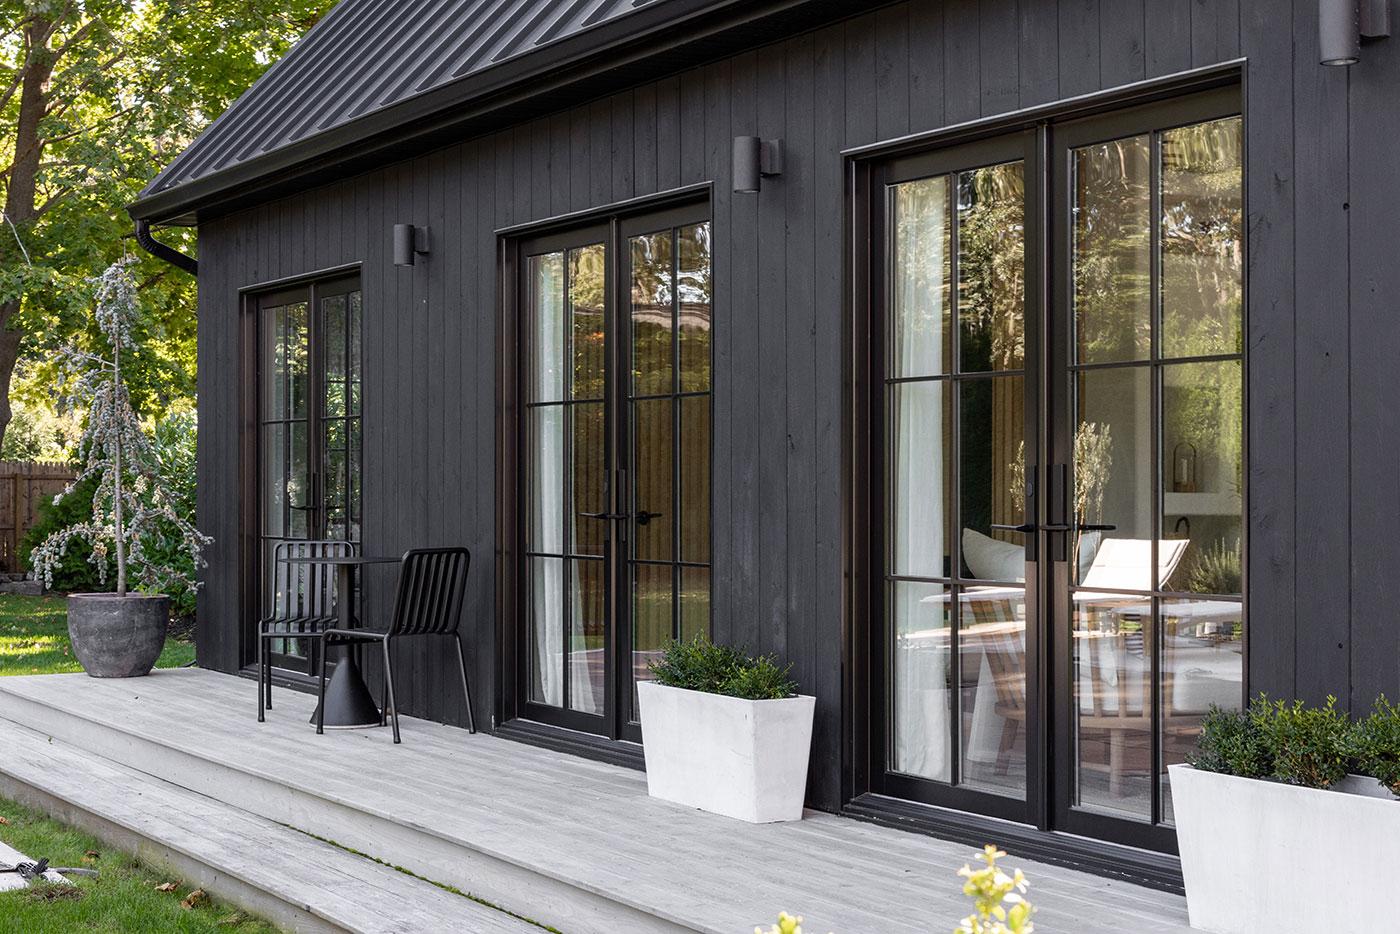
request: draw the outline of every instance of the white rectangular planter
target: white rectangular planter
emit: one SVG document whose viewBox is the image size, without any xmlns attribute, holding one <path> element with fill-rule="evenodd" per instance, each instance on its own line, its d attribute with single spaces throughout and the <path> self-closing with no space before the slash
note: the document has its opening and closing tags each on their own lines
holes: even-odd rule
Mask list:
<svg viewBox="0 0 1400 934">
<path fill-rule="evenodd" d="M 816 698 L 809 696 L 757 701 L 664 686 L 647 681 L 637 683 L 649 795 L 754 823 L 799 820 L 802 816 Z"/>
<path fill-rule="evenodd" d="M 1171 790 L 1191 927 L 1214 934 L 1256 934 L 1265 928 L 1273 934 L 1313 934 L 1333 930 L 1378 896 L 1377 885 L 1400 874 L 1400 802 L 1390 797 L 1374 780 L 1351 777 L 1333 790 L 1319 790 L 1201 771 L 1185 765 L 1171 765 Z"/>
</svg>

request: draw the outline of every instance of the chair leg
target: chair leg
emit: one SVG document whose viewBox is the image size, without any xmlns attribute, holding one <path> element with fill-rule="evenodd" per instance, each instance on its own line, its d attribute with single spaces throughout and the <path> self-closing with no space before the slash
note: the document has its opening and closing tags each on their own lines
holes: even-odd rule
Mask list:
<svg viewBox="0 0 1400 934">
<path fill-rule="evenodd" d="M 469 733 L 476 733 L 467 672 L 465 662 L 461 633 L 455 633 L 454 637 L 462 680 Z"/>
<path fill-rule="evenodd" d="M 321 639 L 321 653 L 319 663 L 317 720 L 317 734 L 324 734 L 325 691 L 327 679 L 327 648 L 328 638 L 324 636 Z"/>
<path fill-rule="evenodd" d="M 398 745 L 401 741 L 397 707 L 394 688 L 389 639 L 385 637 L 382 641 L 384 666 L 388 699 L 388 705 L 391 709 L 393 736 L 393 742 Z"/>
<path fill-rule="evenodd" d="M 267 655 L 265 638 L 260 629 L 258 641 L 258 654 L 257 661 L 258 669 L 257 698 L 258 712 L 257 716 L 258 722 L 265 722 L 264 705 L 266 676 L 265 669 L 265 662 Z"/>
</svg>

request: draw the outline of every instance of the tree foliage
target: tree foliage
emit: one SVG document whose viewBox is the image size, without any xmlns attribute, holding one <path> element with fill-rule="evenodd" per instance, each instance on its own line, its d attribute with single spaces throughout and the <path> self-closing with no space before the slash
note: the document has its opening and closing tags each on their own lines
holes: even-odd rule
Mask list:
<svg viewBox="0 0 1400 934">
<path fill-rule="evenodd" d="M 42 408 L 51 405 L 55 350 L 79 337 L 96 338 L 82 284 L 130 250 L 131 223 L 124 209 L 150 180 L 333 3 L 325 0 L 0 0 L 0 206 L 6 217 L 0 224 L 0 433 L 9 425 L 11 398 L 17 395 Z M 160 416 L 176 401 L 194 394 L 194 279 L 144 254 L 134 266 L 146 311 L 135 324 L 135 351 L 128 370 L 133 403 L 147 416 Z M 164 236 L 177 248 L 194 253 L 193 234 L 172 230 Z M 18 363 L 21 379 L 12 391 L 11 380 Z"/>
</svg>

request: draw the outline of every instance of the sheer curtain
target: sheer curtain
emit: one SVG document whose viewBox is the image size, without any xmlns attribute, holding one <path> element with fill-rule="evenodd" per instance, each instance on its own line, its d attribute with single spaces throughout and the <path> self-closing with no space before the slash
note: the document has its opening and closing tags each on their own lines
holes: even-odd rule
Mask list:
<svg viewBox="0 0 1400 934">
<path fill-rule="evenodd" d="M 925 377 L 943 374 L 948 353 L 950 266 L 948 254 L 951 205 L 950 178 L 943 176 L 900 184 L 891 191 L 893 223 L 889 376 Z M 948 592 L 944 585 L 901 581 L 893 585 L 891 609 L 895 623 L 892 702 L 895 738 L 892 767 L 897 771 L 943 781 L 950 780 L 951 674 Z M 945 409 L 951 400 L 942 381 L 891 383 L 888 401 L 893 489 L 893 555 L 895 575 L 944 577 L 945 535 Z"/>
<path fill-rule="evenodd" d="M 564 553 L 564 484 L 565 453 L 563 405 L 536 406 L 531 414 L 531 464 L 526 465 L 533 479 L 532 499 L 535 505 L 531 522 L 530 551 L 557 555 Z M 533 649 L 532 696 L 536 701 L 557 707 L 563 704 L 562 672 L 565 616 L 563 558 L 531 558 L 530 563 Z M 560 402 L 564 400 L 566 356 L 563 257 L 558 253 L 533 257 L 534 376 L 531 397 L 534 402 Z"/>
</svg>

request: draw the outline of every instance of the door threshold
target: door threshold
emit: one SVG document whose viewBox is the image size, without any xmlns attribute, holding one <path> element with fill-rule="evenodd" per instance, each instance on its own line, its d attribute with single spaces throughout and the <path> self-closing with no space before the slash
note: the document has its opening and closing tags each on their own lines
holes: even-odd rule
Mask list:
<svg viewBox="0 0 1400 934">
<path fill-rule="evenodd" d="M 614 740 L 607 737 L 524 719 L 513 719 L 497 726 L 494 731 L 495 736 L 640 771 L 645 771 L 645 760 L 641 745 L 625 740 Z"/>
<path fill-rule="evenodd" d="M 894 798 L 868 792 L 848 802 L 840 811 L 844 816 L 979 847 L 991 842 L 1013 855 L 1178 894 L 1185 894 L 1179 858 L 1172 855 L 1056 831 L 1043 830 L 1026 824 Z"/>
</svg>

